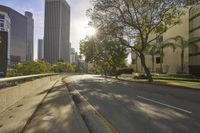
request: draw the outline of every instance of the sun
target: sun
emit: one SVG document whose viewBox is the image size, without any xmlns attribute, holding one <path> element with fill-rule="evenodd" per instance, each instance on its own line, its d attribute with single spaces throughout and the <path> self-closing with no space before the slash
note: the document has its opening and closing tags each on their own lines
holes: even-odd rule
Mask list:
<svg viewBox="0 0 200 133">
<path fill-rule="evenodd" d="M 96 31 L 96 29 L 92 27 L 86 27 L 84 30 L 85 34 L 84 32 L 85 36 L 91 36 L 95 35 Z"/>
</svg>

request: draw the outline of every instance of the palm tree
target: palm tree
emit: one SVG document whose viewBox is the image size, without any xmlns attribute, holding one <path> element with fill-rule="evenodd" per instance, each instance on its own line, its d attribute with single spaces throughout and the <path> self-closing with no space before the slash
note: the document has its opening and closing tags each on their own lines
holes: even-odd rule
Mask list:
<svg viewBox="0 0 200 133">
<path fill-rule="evenodd" d="M 181 57 L 180 55 L 181 61 L 181 73 L 184 73 L 184 63 L 185 49 L 189 47 L 191 47 L 198 48 L 197 44 L 195 42 L 199 40 L 200 40 L 200 38 L 198 37 L 191 38 L 187 40 L 185 40 L 185 38 L 181 36 L 175 36 L 177 37 L 170 38 L 168 41 L 168 42 L 173 44 L 177 47 L 181 49 Z M 176 42 L 170 42 L 170 40 L 174 41 Z"/>
<path fill-rule="evenodd" d="M 152 72 L 154 72 L 155 68 L 154 70 L 155 59 L 155 55 L 158 54 L 158 49 L 156 44 L 154 44 L 150 45 L 147 49 L 147 54 L 151 55 L 152 61 L 151 59 L 152 63 Z"/>
<path fill-rule="evenodd" d="M 167 40 L 159 43 L 157 43 L 151 44 L 147 49 L 147 53 L 151 55 L 152 59 L 152 69 L 154 72 L 154 62 L 155 62 L 154 58 L 156 54 L 159 54 L 160 56 L 160 73 L 163 73 L 163 62 L 164 58 L 163 60 L 164 56 L 164 48 L 170 47 L 174 49 L 172 50 L 175 51 L 175 47 L 176 48 L 174 43 L 172 43 Z"/>
</svg>

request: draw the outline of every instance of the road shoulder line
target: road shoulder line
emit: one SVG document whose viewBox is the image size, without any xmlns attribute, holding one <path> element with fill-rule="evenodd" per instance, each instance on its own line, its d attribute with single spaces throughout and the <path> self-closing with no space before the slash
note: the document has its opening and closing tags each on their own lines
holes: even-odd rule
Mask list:
<svg viewBox="0 0 200 133">
<path fill-rule="evenodd" d="M 142 96 L 137 96 L 138 98 L 152 102 L 158 104 L 168 107 L 174 109 L 184 112 L 190 114 L 192 114 L 192 112 L 181 108 L 177 107 L 167 104 L 154 100 L 147 98 L 146 98 Z"/>
</svg>

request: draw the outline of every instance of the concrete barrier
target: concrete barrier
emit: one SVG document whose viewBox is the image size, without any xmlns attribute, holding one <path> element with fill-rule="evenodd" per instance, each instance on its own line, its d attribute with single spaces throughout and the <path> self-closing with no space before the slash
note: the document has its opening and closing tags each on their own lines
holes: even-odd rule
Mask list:
<svg viewBox="0 0 200 133">
<path fill-rule="evenodd" d="M 36 80 L 23 83 L 16 86 L 11 87 L 3 89 L 0 89 L 0 113 L 7 109 L 7 108 L 11 106 L 26 96 L 27 96 L 31 93 L 44 86 L 50 82 L 55 80 L 62 76 L 60 75 L 51 75 L 53 76 L 43 77 L 45 78 L 36 79 Z"/>
</svg>

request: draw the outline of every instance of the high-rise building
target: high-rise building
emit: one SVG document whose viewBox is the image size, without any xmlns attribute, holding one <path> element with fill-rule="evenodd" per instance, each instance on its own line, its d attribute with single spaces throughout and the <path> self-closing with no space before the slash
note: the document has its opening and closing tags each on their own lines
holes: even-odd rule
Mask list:
<svg viewBox="0 0 200 133">
<path fill-rule="evenodd" d="M 27 52 L 26 59 L 27 60 L 33 60 L 33 51 L 34 37 L 34 25 L 33 14 L 29 12 L 27 12 L 26 10 L 25 15 L 27 19 L 27 43 L 26 52 L 27 50 L 26 54 Z"/>
<path fill-rule="evenodd" d="M 190 28 L 189 33 L 189 37 L 192 41 L 193 38 L 200 38 L 200 9 L 199 11 L 200 7 L 200 4 L 196 5 L 192 7 L 191 7 L 189 15 L 189 26 Z M 192 45 L 189 49 L 189 70 L 191 74 L 196 75 L 200 75 L 200 39 L 198 39 L 194 42 L 196 45 L 192 47 Z"/>
<path fill-rule="evenodd" d="M 7 67 L 7 63 L 8 59 L 7 61 L 8 57 L 7 59 L 8 51 L 8 32 L 4 31 L 0 31 L 0 77 L 5 77 L 6 75 Z"/>
<path fill-rule="evenodd" d="M 2 5 L 0 5 L 0 31 L 3 32 L 7 32 L 8 36 L 7 39 L 7 62 L 8 66 L 11 66 L 20 62 L 26 61 L 28 59 L 27 54 L 28 53 L 32 54 L 31 50 L 27 50 L 27 48 L 31 45 L 33 45 L 33 21 L 31 13 L 26 12 L 26 16 L 25 16 L 10 8 Z M 31 20 L 30 22 L 28 21 Z"/>
<path fill-rule="evenodd" d="M 44 59 L 45 59 L 50 63 L 55 63 L 59 60 L 62 60 L 70 62 L 70 40 L 69 42 L 70 34 L 70 7 L 66 1 L 64 0 L 45 0 L 45 22 L 44 41 Z"/>
<path fill-rule="evenodd" d="M 38 59 L 43 59 L 44 57 L 44 48 L 43 39 L 38 39 Z"/>
<path fill-rule="evenodd" d="M 7 50 L 10 49 L 10 28 L 11 22 L 10 18 L 6 12 L 4 12 L 0 11 L 0 77 L 4 77 L 6 76 L 7 66 L 9 61 L 10 55 L 10 51 Z"/>
</svg>

